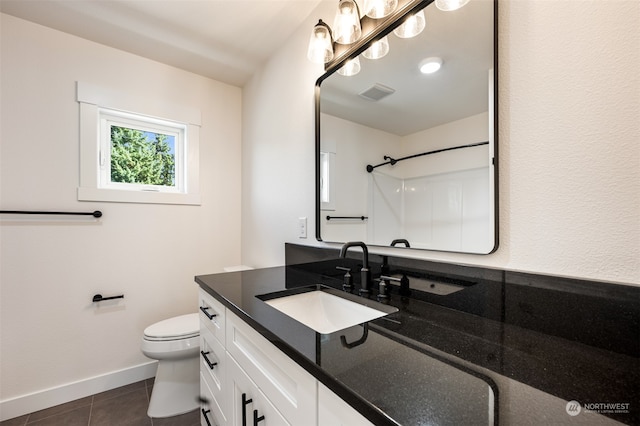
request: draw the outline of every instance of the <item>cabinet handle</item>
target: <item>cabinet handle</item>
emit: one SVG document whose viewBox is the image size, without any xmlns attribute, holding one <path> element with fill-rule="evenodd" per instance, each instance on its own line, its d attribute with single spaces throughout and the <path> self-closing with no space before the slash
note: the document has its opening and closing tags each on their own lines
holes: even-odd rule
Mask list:
<svg viewBox="0 0 640 426">
<path fill-rule="evenodd" d="M 265 416 L 263 415 L 259 417 L 258 416 L 258 410 L 254 410 L 253 413 L 253 426 L 258 426 L 258 423 L 261 421 L 265 420 Z"/>
<path fill-rule="evenodd" d="M 211 426 L 211 424 L 208 418 L 207 414 L 210 413 L 211 410 L 206 410 L 203 408 L 202 407 L 201 411 L 204 418 L 208 426 Z"/>
<path fill-rule="evenodd" d="M 247 399 L 246 393 L 242 393 L 242 426 L 247 426 L 246 411 L 246 406 L 250 403 L 252 403 L 252 399 Z"/>
<path fill-rule="evenodd" d="M 215 316 L 216 318 L 217 314 L 211 314 L 207 311 L 212 308 L 208 307 L 201 306 L 199 309 L 206 315 L 209 320 L 212 320 Z"/>
<path fill-rule="evenodd" d="M 213 368 L 219 363 L 215 362 L 213 363 L 208 359 L 207 355 L 211 353 L 208 350 L 207 352 L 201 351 L 201 355 L 204 359 L 211 370 L 215 369 Z"/>
</svg>

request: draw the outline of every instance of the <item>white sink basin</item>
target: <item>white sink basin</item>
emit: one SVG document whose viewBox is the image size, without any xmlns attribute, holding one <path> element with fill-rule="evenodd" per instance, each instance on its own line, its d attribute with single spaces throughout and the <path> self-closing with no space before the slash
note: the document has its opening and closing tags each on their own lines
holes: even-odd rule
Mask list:
<svg viewBox="0 0 640 426">
<path fill-rule="evenodd" d="M 266 303 L 285 314 L 302 323 L 321 334 L 328 334 L 382 317 L 398 309 L 382 305 L 388 312 L 369 307 L 320 290 L 316 290 L 267 300 Z"/>
</svg>

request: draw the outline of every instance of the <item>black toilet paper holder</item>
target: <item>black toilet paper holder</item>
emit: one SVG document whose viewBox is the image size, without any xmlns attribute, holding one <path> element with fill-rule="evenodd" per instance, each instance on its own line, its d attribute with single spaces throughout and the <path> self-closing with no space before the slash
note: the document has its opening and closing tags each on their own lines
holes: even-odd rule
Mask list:
<svg viewBox="0 0 640 426">
<path fill-rule="evenodd" d="M 115 299 L 124 298 L 124 294 L 120 295 L 107 297 L 104 297 L 100 294 L 95 294 L 92 299 L 92 302 L 98 302 Z"/>
</svg>

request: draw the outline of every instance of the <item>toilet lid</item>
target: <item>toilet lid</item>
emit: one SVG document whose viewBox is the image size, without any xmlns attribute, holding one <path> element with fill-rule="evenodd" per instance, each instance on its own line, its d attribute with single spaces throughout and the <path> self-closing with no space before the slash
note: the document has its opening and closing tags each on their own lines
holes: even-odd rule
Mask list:
<svg viewBox="0 0 640 426">
<path fill-rule="evenodd" d="M 147 327 L 144 331 L 145 338 L 156 340 L 182 339 L 192 337 L 199 335 L 199 317 L 197 313 L 192 313 L 167 319 L 153 324 Z"/>
</svg>

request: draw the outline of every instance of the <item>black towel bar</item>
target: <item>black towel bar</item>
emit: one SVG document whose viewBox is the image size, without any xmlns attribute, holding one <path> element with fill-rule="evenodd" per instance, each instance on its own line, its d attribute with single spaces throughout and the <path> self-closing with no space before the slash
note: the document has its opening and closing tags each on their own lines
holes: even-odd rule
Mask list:
<svg viewBox="0 0 640 426">
<path fill-rule="evenodd" d="M 361 220 L 363 221 L 369 218 L 366 216 L 331 216 L 329 215 L 325 217 L 328 221 L 334 219 L 348 219 Z"/>
<path fill-rule="evenodd" d="M 11 210 L 0 210 L 0 214 L 15 214 L 38 215 L 73 215 L 92 216 L 96 218 L 100 218 L 102 216 L 102 212 L 98 210 L 91 212 L 71 212 L 49 211 L 33 211 Z"/>
</svg>

